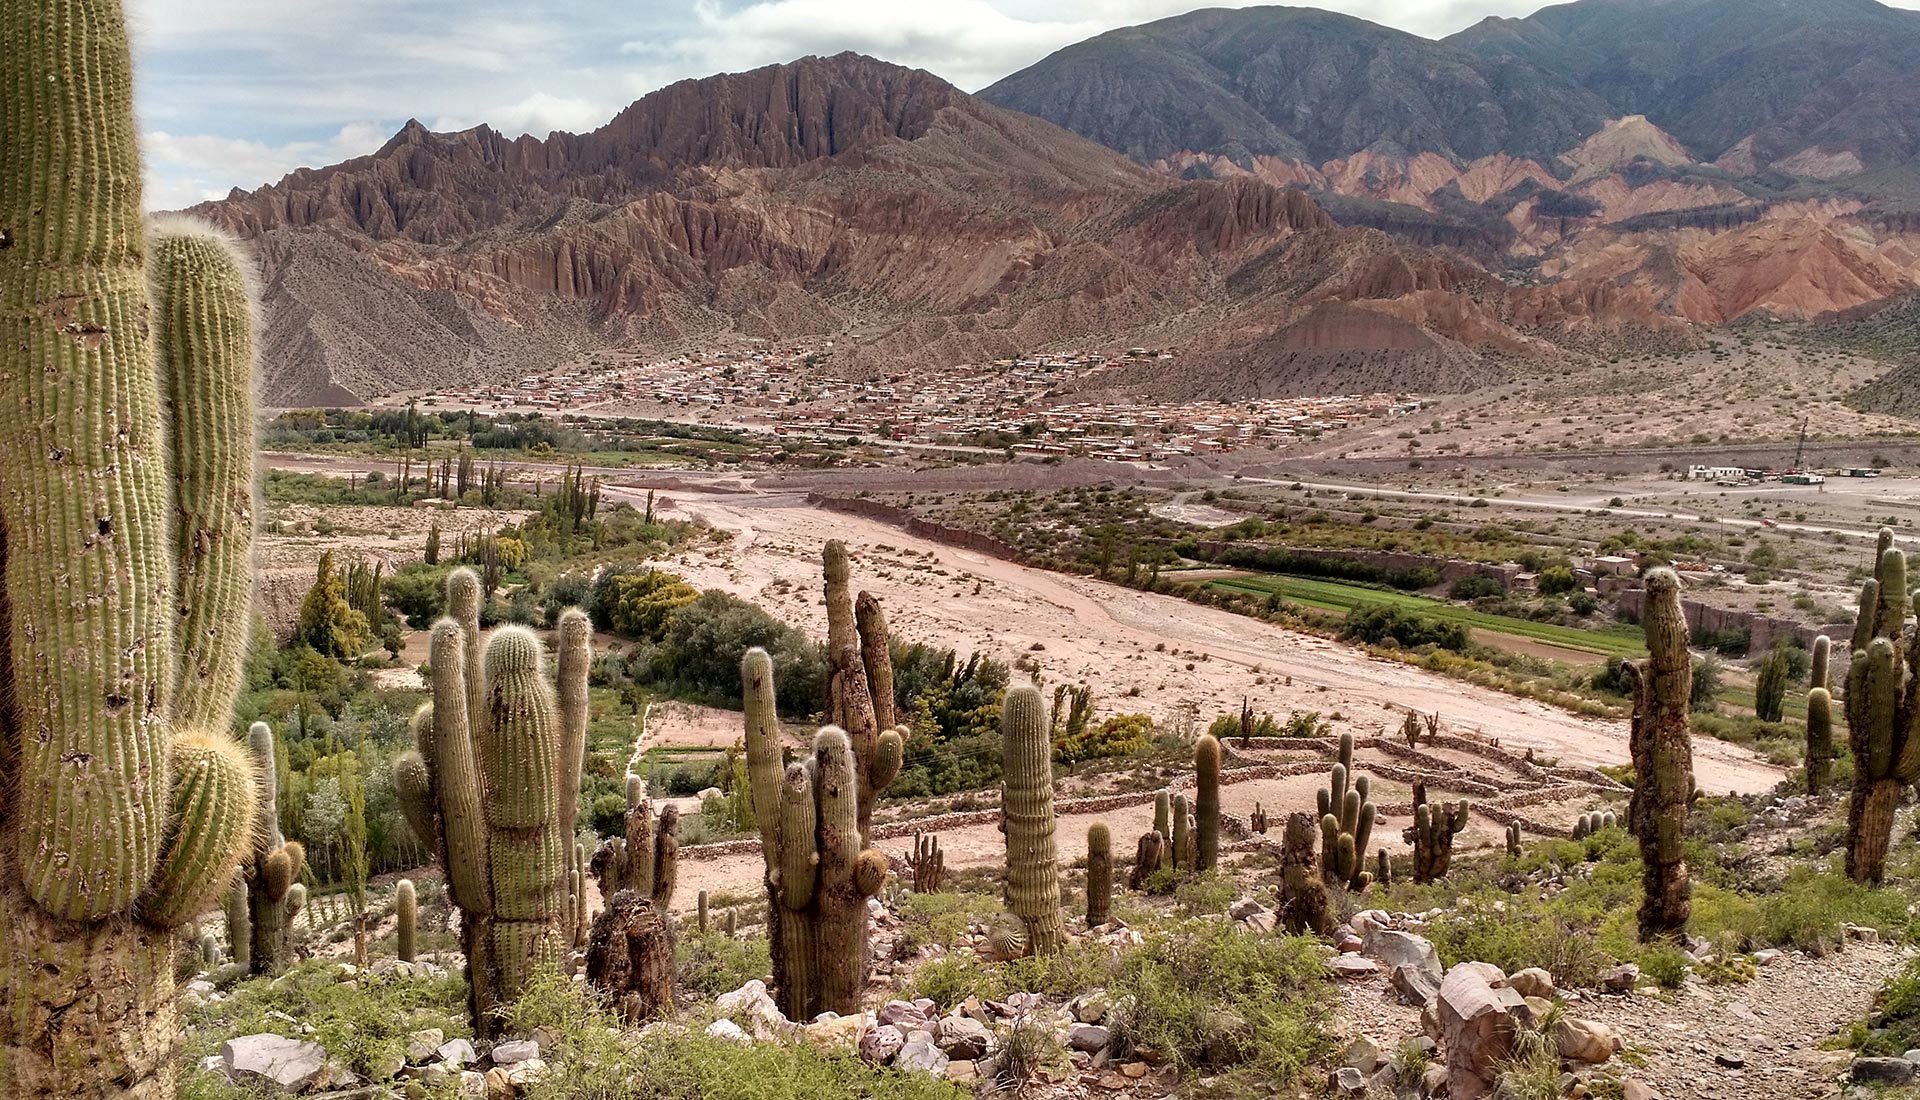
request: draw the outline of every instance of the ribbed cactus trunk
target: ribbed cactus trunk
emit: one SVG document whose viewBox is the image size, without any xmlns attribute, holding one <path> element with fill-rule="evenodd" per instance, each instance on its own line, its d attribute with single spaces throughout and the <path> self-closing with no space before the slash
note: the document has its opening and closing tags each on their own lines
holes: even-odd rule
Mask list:
<svg viewBox="0 0 1920 1100">
<path fill-rule="evenodd" d="M 271 728 L 264 722 L 254 722 L 249 731 L 249 746 L 261 786 L 252 856 L 244 869 L 247 877 L 252 942 L 249 954 L 250 971 L 256 975 L 277 976 L 285 972 L 293 963 L 292 923 L 288 911 L 288 895 L 306 867 L 304 849 L 298 841 L 286 842 L 280 829 L 277 802 L 275 743 Z"/>
<path fill-rule="evenodd" d="M 1894 547 L 1891 530 L 1881 529 L 1876 574 L 1863 585 L 1860 614 L 1854 633 L 1854 654 L 1847 673 L 1844 702 L 1854 766 L 1854 776 L 1847 823 L 1847 872 L 1855 881 L 1876 884 L 1882 881 L 1897 807 L 1904 789 L 1920 779 L 1920 738 L 1915 728 L 1920 721 L 1920 682 L 1905 651 L 1906 616 L 1911 605 L 1907 587 L 1906 555 Z"/>
<path fill-rule="evenodd" d="M 566 629 L 573 616 L 564 614 L 560 639 L 562 681 L 556 686 L 546 681 L 544 652 L 536 635 L 521 627 L 501 627 L 482 643 L 479 627 L 480 578 L 463 567 L 448 575 L 448 616 L 434 625 L 429 645 L 434 688 L 431 714 L 416 724 L 417 750 L 394 761 L 395 784 L 404 799 L 425 794 L 428 803 L 407 806 L 408 820 L 431 827 L 452 903 L 460 910 L 462 943 L 467 955 L 470 1007 L 476 1032 L 484 1038 L 498 1031 L 497 1008 L 511 1002 L 536 972 L 556 967 L 575 936 L 571 898 L 575 842 L 563 795 L 571 760 L 568 724 L 584 694 L 590 654 L 576 650 L 584 632 Z M 424 793 L 410 776 L 423 768 L 428 776 Z"/>
<path fill-rule="evenodd" d="M 1002 709 L 1003 810 L 1006 856 L 1006 885 L 1008 909 L 1025 924 L 1032 953 L 1041 956 L 1056 953 L 1064 944 L 1057 862 L 1051 766 L 1052 749 L 1044 697 L 1036 687 L 1025 685 L 1006 690 Z"/>
<path fill-rule="evenodd" d="M 1218 858 L 1218 832 L 1220 812 L 1220 796 L 1221 744 L 1212 734 L 1202 734 L 1196 742 L 1194 756 L 1197 786 L 1195 806 L 1197 859 L 1196 870 L 1203 872 L 1215 870 Z"/>
<path fill-rule="evenodd" d="M 879 850 L 863 847 L 858 823 L 861 776 L 875 778 L 883 788 L 898 770 L 900 734 L 888 730 L 876 740 L 893 763 L 893 772 L 879 773 L 857 756 L 845 731 L 831 725 L 818 731 L 810 759 L 783 766 L 771 658 L 757 647 L 742 658 L 742 682 L 749 784 L 762 845 L 776 1001 L 790 1020 L 810 1020 L 824 1010 L 846 1015 L 858 1011 L 867 980 L 867 902 L 884 884 L 888 860 Z"/>
<path fill-rule="evenodd" d="M 1104 822 L 1094 822 L 1088 828 L 1087 885 L 1087 924 L 1090 929 L 1104 925 L 1109 920 L 1113 879 L 1110 829 Z"/>
<path fill-rule="evenodd" d="M 1303 812 L 1290 814 L 1285 825 L 1282 843 L 1282 880 L 1279 895 L 1279 924 L 1294 935 L 1325 932 L 1331 925 L 1326 888 L 1322 876 L 1316 874 L 1314 853 L 1316 829 L 1312 818 Z"/>
<path fill-rule="evenodd" d="M 417 959 L 417 901 L 416 888 L 411 880 L 403 879 L 396 884 L 396 930 L 397 956 L 400 961 L 411 963 Z"/>
<path fill-rule="evenodd" d="M 1683 934 L 1690 917 L 1690 878 L 1684 855 L 1686 820 L 1694 789 L 1689 716 L 1692 672 L 1687 625 L 1681 605 L 1678 576 L 1672 569 L 1658 568 L 1647 573 L 1643 625 L 1649 658 L 1629 665 L 1633 704 L 1629 745 L 1637 778 L 1629 807 L 1629 826 L 1639 842 L 1643 866 L 1644 899 L 1639 912 L 1639 934 L 1643 941 Z"/>
<path fill-rule="evenodd" d="M 0 1096 L 169 1098 L 180 1029 L 174 991 L 178 930 L 225 893 L 252 834 L 258 782 L 246 753 L 227 735 L 245 649 L 252 547 L 252 301 L 242 262 L 226 241 L 206 228 L 179 221 L 149 233 L 143 221 L 131 58 L 121 6 L 113 0 L 0 0 L 0 408 L 0 528 L 6 533 L 0 604 L 0 693 L 7 701 L 0 754 Z"/>
<path fill-rule="evenodd" d="M 1830 685 L 1830 638 L 1824 634 L 1817 637 L 1813 644 L 1807 708 L 1805 767 L 1808 795 L 1817 795 L 1830 783 L 1834 752 L 1832 729 L 1832 701 Z"/>
</svg>

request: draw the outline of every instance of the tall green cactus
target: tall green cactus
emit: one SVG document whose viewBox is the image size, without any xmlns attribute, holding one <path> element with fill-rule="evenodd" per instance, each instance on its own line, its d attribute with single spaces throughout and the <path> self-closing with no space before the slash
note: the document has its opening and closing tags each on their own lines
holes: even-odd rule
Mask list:
<svg viewBox="0 0 1920 1100">
<path fill-rule="evenodd" d="M 579 796 L 584 771 L 589 717 L 588 674 L 591 658 L 592 627 L 588 615 L 578 608 L 567 608 L 556 621 L 556 680 L 562 732 L 559 821 L 567 834 L 569 909 L 574 945 L 584 945 L 588 928 L 584 884 L 588 868 L 586 854 L 576 837 L 579 814 Z"/>
<path fill-rule="evenodd" d="M 0 960 L 0 1096 L 165 1098 L 174 1091 L 171 1056 L 180 1032 L 173 995 L 178 928 L 219 898 L 250 839 L 257 795 L 252 763 L 227 734 L 244 661 L 252 569 L 252 293 L 244 261 L 218 232 L 189 222 L 144 227 L 130 47 L 120 5 L 112 0 L 0 0 L 0 333 L 0 404 L 9 411 L 0 442 L 0 519 L 7 537 L 0 579 L 0 663 L 9 713 L 0 734 L 0 845 L 0 918 L 7 930 Z"/>
<path fill-rule="evenodd" d="M 1202 872 L 1215 870 L 1218 858 L 1218 832 L 1220 813 L 1220 796 L 1221 744 L 1212 734 L 1202 734 L 1196 742 L 1194 754 L 1197 788 L 1195 805 L 1197 858 L 1196 869 Z"/>
<path fill-rule="evenodd" d="M 1630 728 L 1630 749 L 1636 775 L 1627 824 L 1638 840 L 1643 864 L 1644 899 L 1637 918 L 1642 941 L 1683 934 L 1690 916 L 1690 881 L 1684 851 L 1687 816 L 1694 792 L 1690 723 L 1692 667 L 1688 646 L 1689 630 L 1681 603 L 1679 577 L 1671 568 L 1649 570 L 1645 579 L 1646 593 L 1643 626 L 1649 658 L 1626 665 L 1633 706 Z"/>
<path fill-rule="evenodd" d="M 1109 920 L 1113 878 L 1110 828 L 1103 822 L 1094 822 L 1089 826 L 1087 840 L 1087 924 L 1090 929 L 1104 925 Z"/>
<path fill-rule="evenodd" d="M 401 961 L 411 963 L 417 959 L 417 900 L 416 889 L 411 879 L 401 879 L 396 885 L 395 896 L 397 958 Z"/>
<path fill-rule="evenodd" d="M 1805 768 L 1808 795 L 1818 795 L 1830 783 L 1834 752 L 1832 729 L 1832 699 L 1829 686 L 1830 639 L 1824 634 L 1815 638 L 1812 652 L 1811 673 L 1807 704 Z"/>
<path fill-rule="evenodd" d="M 1009 688 L 1004 695 L 1001 725 L 1004 787 L 1002 817 L 1006 854 L 1006 888 L 1008 909 L 1025 924 L 1032 953 L 1038 956 L 1054 954 L 1065 944 L 1057 866 L 1051 765 L 1052 749 L 1045 701 L 1039 689 L 1030 684 Z"/>
<path fill-rule="evenodd" d="M 887 873 L 887 856 L 863 844 L 858 825 L 858 777 L 872 774 L 871 763 L 859 760 L 845 731 L 831 725 L 818 731 L 810 759 L 783 766 L 771 658 L 756 647 L 742 657 L 742 681 L 749 783 L 761 836 L 775 992 L 780 1009 L 791 1019 L 809 1020 L 822 1011 L 857 1013 L 868 972 L 866 899 L 878 893 Z M 898 742 L 899 734 L 890 730 L 877 740 Z"/>
<path fill-rule="evenodd" d="M 1365 776 L 1352 777 L 1354 744 L 1352 734 L 1341 734 L 1337 761 L 1330 772 L 1328 787 L 1318 790 L 1319 822 L 1322 841 L 1321 876 L 1327 884 L 1342 883 L 1352 890 L 1363 890 L 1373 880 L 1366 868 L 1366 855 L 1377 811 L 1370 798 L 1370 780 Z"/>
<path fill-rule="evenodd" d="M 1876 883 L 1882 881 L 1896 808 L 1905 789 L 1920 779 L 1920 735 L 1915 734 L 1920 718 L 1920 679 L 1907 656 L 1904 632 L 1909 605 L 1906 554 L 1893 546 L 1892 531 L 1882 528 L 1879 538 L 1879 555 L 1875 576 L 1863 584 L 1860 614 L 1855 629 L 1853 658 L 1847 672 L 1844 703 L 1854 764 L 1854 777 L 1847 822 L 1847 872 L 1857 882 Z"/>
<path fill-rule="evenodd" d="M 287 902 L 289 890 L 300 878 L 305 867 L 304 847 L 297 841 L 285 841 L 279 825 L 276 777 L 278 773 L 274 733 L 265 721 L 251 724 L 248 740 L 262 795 L 252 832 L 253 848 L 242 869 L 248 880 L 248 900 L 252 941 L 248 959 L 252 974 L 278 977 L 294 963 L 291 917 Z"/>
<path fill-rule="evenodd" d="M 419 765 L 426 767 L 428 804 L 408 807 L 409 821 L 430 823 L 452 903 L 460 910 L 474 1027 L 483 1038 L 498 1031 L 497 1009 L 511 1002 L 538 971 L 555 967 L 573 938 L 568 899 L 575 849 L 573 822 L 564 818 L 575 705 L 583 699 L 590 654 L 577 651 L 581 636 L 561 625 L 559 686 L 547 682 L 542 644 L 529 629 L 502 626 L 483 642 L 479 631 L 480 579 L 464 567 L 447 576 L 448 615 L 433 626 L 430 645 L 433 697 L 431 716 L 416 725 L 418 759 L 395 759 L 396 790 L 418 797 L 418 784 L 402 778 Z"/>
</svg>

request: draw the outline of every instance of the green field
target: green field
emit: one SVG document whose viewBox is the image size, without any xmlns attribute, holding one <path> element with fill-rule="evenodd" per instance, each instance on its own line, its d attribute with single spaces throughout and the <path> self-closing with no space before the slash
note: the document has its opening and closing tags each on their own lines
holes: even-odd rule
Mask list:
<svg viewBox="0 0 1920 1100">
<path fill-rule="evenodd" d="M 1623 624 L 1595 630 L 1541 623 L 1524 619 L 1484 613 L 1446 601 L 1408 593 L 1331 580 L 1262 574 L 1249 574 L 1208 581 L 1209 586 L 1219 591 L 1260 595 L 1278 594 L 1285 601 L 1343 615 L 1359 607 L 1384 604 L 1483 631 L 1518 637 L 1577 652 L 1604 657 L 1642 658 L 1646 653 L 1641 629 Z"/>
</svg>

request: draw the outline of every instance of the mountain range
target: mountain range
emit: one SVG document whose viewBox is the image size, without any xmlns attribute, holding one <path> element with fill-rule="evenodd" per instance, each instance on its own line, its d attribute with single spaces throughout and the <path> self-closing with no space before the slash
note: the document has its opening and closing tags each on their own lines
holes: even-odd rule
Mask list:
<svg viewBox="0 0 1920 1100">
<path fill-rule="evenodd" d="M 1518 20 L 1487 20 L 1439 43 L 1311 8 L 1209 10 L 1112 32 L 1069 47 L 971 97 L 931 74 L 847 53 L 678 83 L 645 96 L 592 133 L 509 138 L 487 127 L 439 135 L 411 121 L 377 152 L 197 208 L 252 241 L 266 271 L 265 383 L 270 404 L 348 403 L 394 390 L 509 377 L 609 347 L 673 351 L 722 336 L 835 339 L 830 369 L 867 377 L 1061 347 L 1177 346 L 1181 371 L 1129 379 L 1147 397 L 1467 388 L 1503 377 L 1510 358 L 1693 339 L 1691 327 L 1757 313 L 1800 318 L 1859 307 L 1920 285 L 1920 207 L 1908 198 L 1920 144 L 1920 16 L 1858 0 L 1582 0 Z"/>
</svg>

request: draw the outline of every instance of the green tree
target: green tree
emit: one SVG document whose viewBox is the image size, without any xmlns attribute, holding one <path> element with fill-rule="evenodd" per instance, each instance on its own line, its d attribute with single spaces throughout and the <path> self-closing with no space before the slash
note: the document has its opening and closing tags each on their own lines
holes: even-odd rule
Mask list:
<svg viewBox="0 0 1920 1100">
<path fill-rule="evenodd" d="M 644 573 L 623 575 L 614 580 L 610 621 L 613 631 L 623 637 L 656 643 L 666 636 L 672 617 L 679 609 L 695 602 L 700 596 L 699 591 L 676 575 L 660 571 L 649 571 Z"/>
<path fill-rule="evenodd" d="M 1542 570 L 1537 578 L 1536 585 L 1539 592 L 1543 595 L 1554 595 L 1574 591 L 1579 586 L 1571 568 L 1564 565 L 1558 565 Z"/>
<path fill-rule="evenodd" d="M 357 659 L 364 650 L 370 635 L 370 627 L 366 615 L 352 606 L 348 598 L 346 581 L 335 568 L 331 550 L 320 555 L 315 582 L 302 602 L 295 639 L 322 655 L 343 661 Z"/>
</svg>

